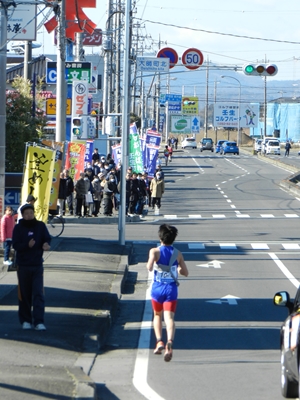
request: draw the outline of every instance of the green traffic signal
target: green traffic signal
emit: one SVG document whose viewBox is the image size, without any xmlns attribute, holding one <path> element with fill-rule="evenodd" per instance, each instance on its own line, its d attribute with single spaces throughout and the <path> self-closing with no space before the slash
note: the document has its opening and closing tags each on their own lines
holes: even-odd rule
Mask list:
<svg viewBox="0 0 300 400">
<path fill-rule="evenodd" d="M 246 72 L 250 74 L 254 71 L 254 67 L 251 65 L 247 65 L 245 68 L 245 72 Z"/>
</svg>

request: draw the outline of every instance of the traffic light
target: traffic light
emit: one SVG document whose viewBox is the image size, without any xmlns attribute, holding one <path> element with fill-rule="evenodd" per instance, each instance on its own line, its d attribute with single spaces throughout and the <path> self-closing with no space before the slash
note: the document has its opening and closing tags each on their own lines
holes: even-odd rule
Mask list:
<svg viewBox="0 0 300 400">
<path fill-rule="evenodd" d="M 197 102 L 193 101 L 184 101 L 183 104 L 186 105 L 193 105 Z"/>
<path fill-rule="evenodd" d="M 267 76 L 271 77 L 276 75 L 278 71 L 278 67 L 276 65 L 272 64 L 245 64 L 243 67 L 243 71 L 246 75 L 251 76 Z"/>
<path fill-rule="evenodd" d="M 80 138 L 82 134 L 82 117 L 75 117 L 77 118 L 73 118 L 72 123 L 72 131 L 73 135 Z"/>
</svg>

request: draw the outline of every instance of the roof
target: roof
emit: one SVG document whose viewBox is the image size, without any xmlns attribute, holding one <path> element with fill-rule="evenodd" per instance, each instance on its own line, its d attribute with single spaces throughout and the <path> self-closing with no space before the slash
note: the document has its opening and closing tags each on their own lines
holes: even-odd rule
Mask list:
<svg viewBox="0 0 300 400">
<path fill-rule="evenodd" d="M 40 56 L 33 59 L 30 63 L 28 63 L 32 65 L 32 78 L 35 73 L 36 75 L 37 76 L 42 77 L 45 75 L 46 71 L 46 64 L 47 60 L 51 60 L 47 58 L 43 55 Z M 6 69 L 7 80 L 11 81 L 17 76 L 23 76 L 24 74 L 24 62 Z"/>
</svg>

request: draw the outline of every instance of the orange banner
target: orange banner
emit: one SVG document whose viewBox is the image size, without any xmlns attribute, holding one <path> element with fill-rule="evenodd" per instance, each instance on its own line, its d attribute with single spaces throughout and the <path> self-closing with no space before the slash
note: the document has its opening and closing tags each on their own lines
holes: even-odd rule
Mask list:
<svg viewBox="0 0 300 400">
<path fill-rule="evenodd" d="M 67 150 L 65 168 L 69 170 L 69 174 L 73 180 L 77 181 L 78 180 L 80 176 L 80 172 L 84 172 L 84 163 L 86 147 L 85 144 L 69 142 Z"/>
</svg>

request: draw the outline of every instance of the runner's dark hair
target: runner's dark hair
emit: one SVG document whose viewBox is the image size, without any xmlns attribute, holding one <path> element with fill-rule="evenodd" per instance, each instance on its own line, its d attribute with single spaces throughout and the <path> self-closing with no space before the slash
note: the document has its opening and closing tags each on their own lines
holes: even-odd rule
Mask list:
<svg viewBox="0 0 300 400">
<path fill-rule="evenodd" d="M 178 232 L 177 228 L 174 226 L 172 226 L 167 224 L 163 224 L 161 225 L 160 225 L 158 233 L 159 239 L 166 245 L 172 245 L 175 240 L 177 236 Z"/>
</svg>

